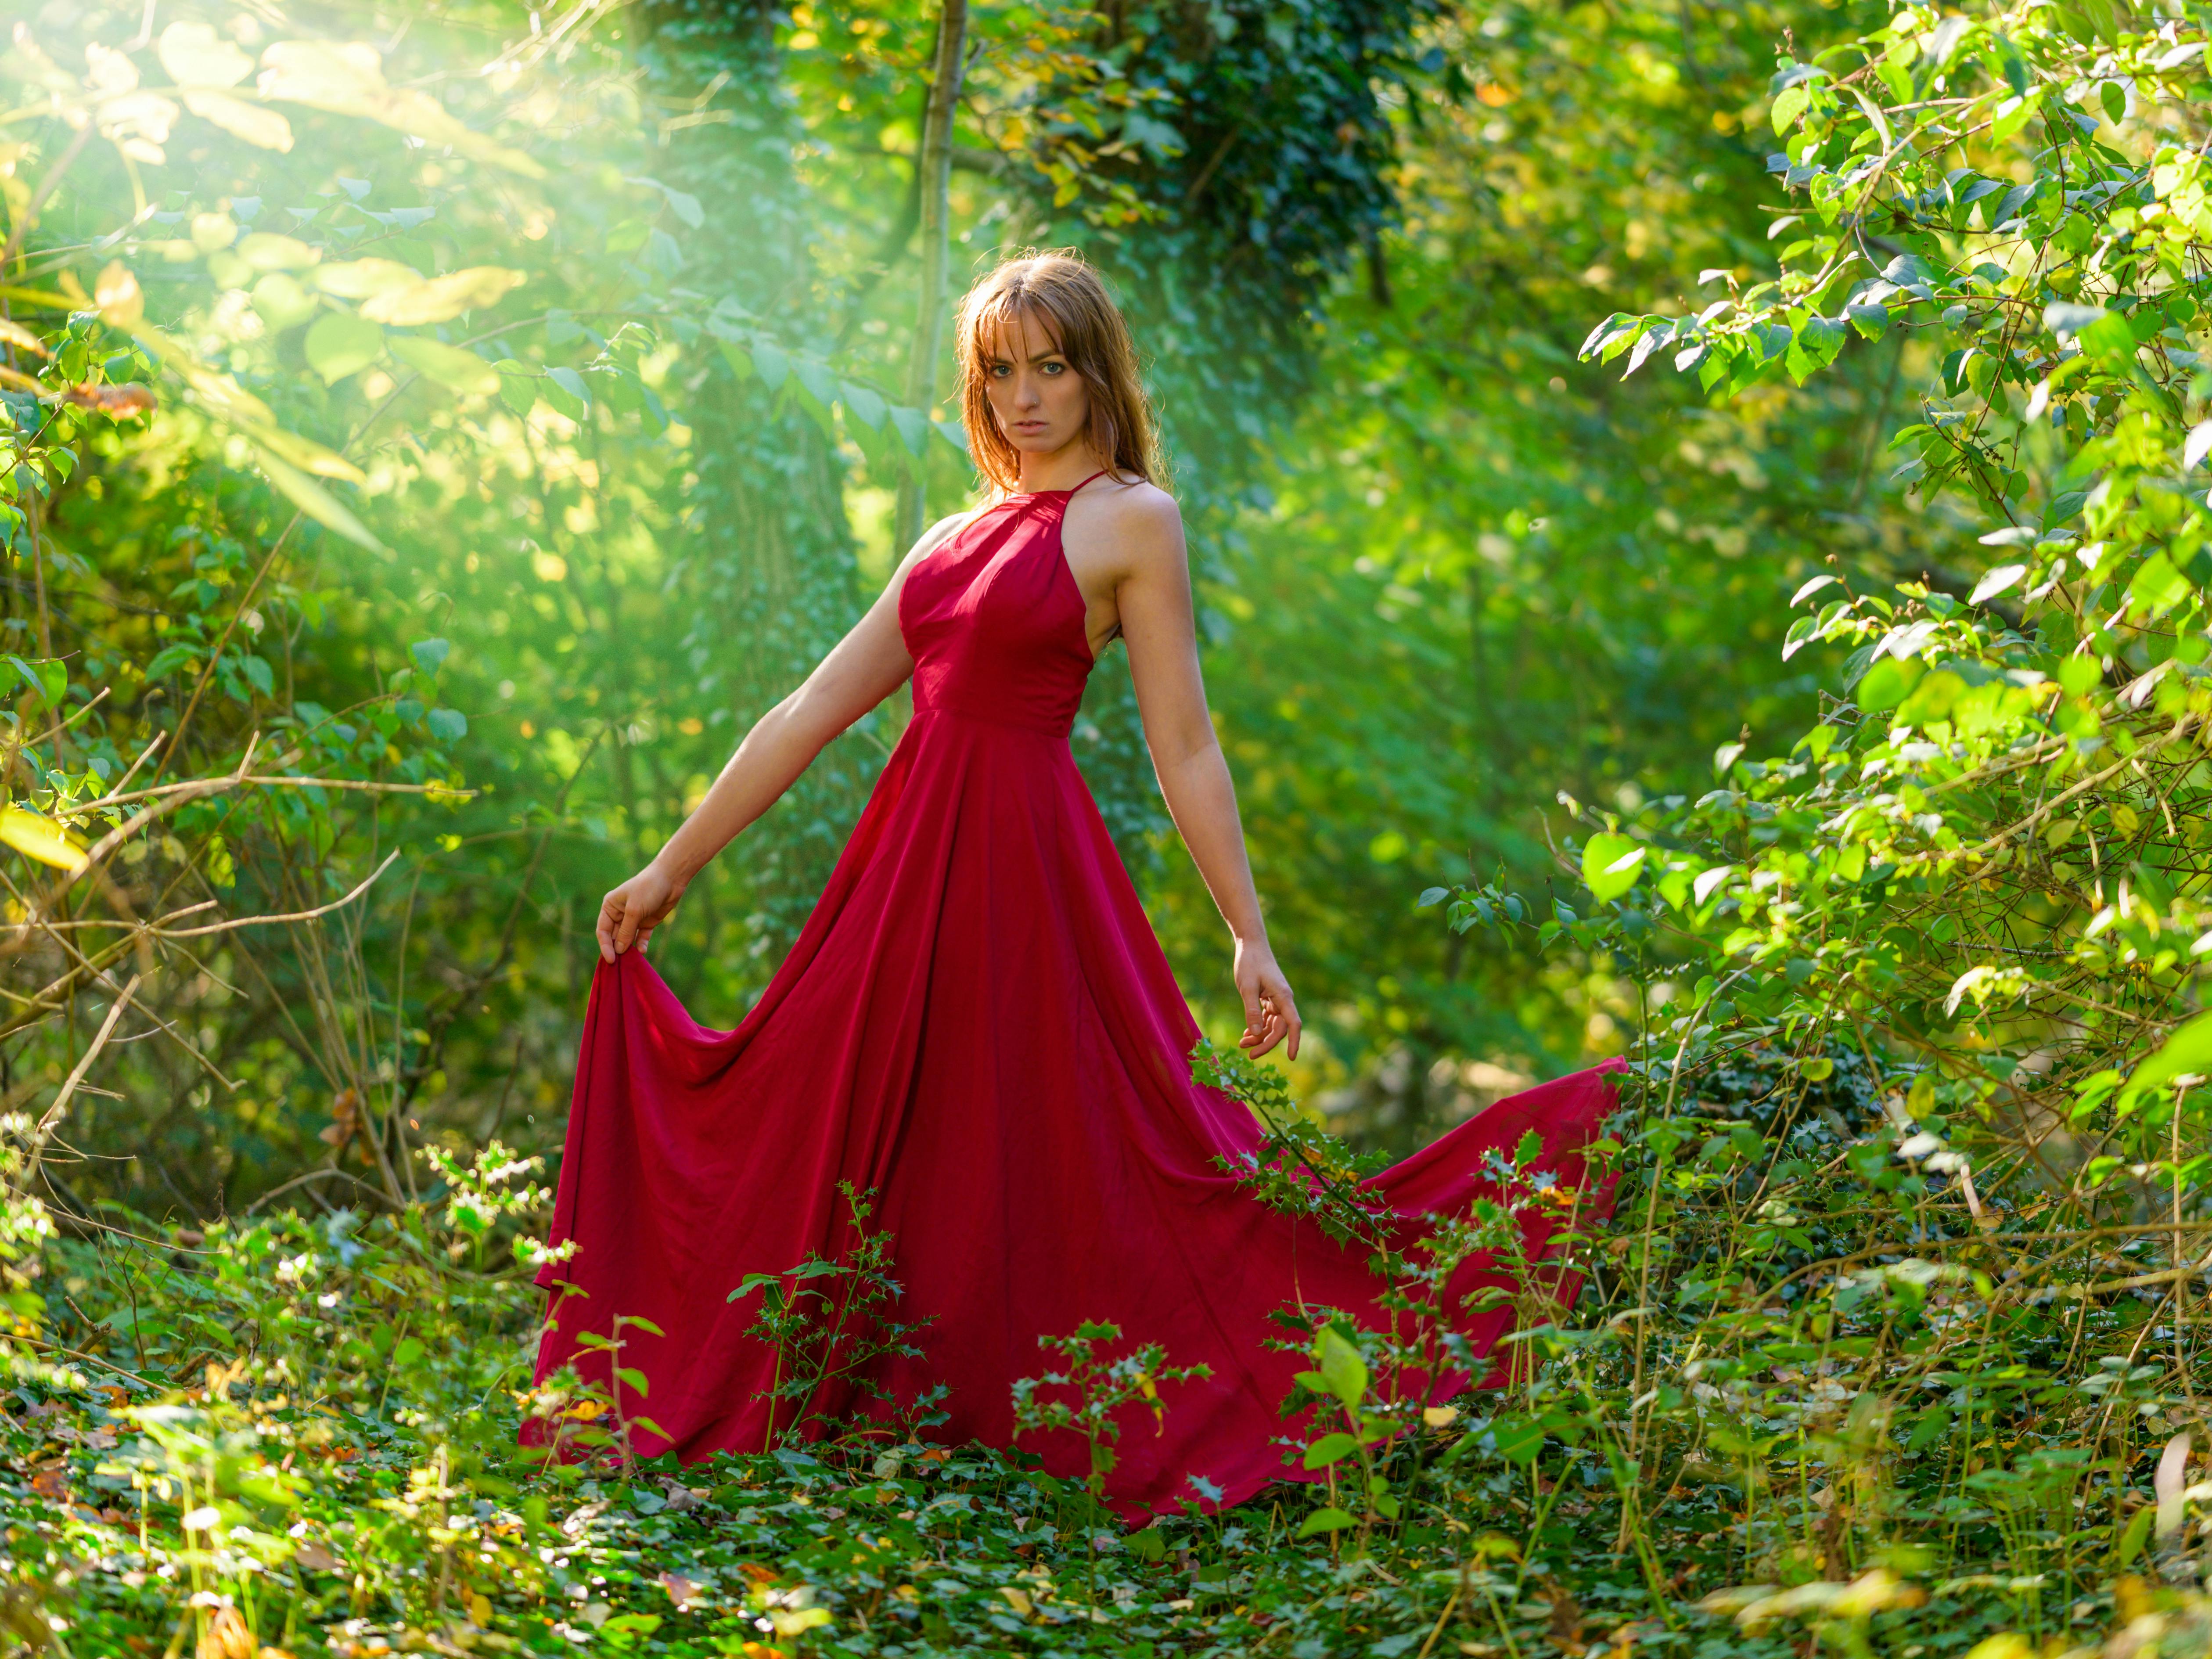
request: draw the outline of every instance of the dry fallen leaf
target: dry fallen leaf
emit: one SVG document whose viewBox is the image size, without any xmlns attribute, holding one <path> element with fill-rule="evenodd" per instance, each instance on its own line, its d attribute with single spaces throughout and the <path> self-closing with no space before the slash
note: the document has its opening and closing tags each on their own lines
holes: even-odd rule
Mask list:
<svg viewBox="0 0 2212 1659">
<path fill-rule="evenodd" d="M 63 395 L 74 406 L 90 409 L 119 420 L 152 412 L 158 407 L 157 399 L 149 386 L 135 382 L 96 384 L 87 382 L 67 386 Z"/>
<path fill-rule="evenodd" d="M 664 1572 L 658 1581 L 669 1595 L 678 1611 L 684 1611 L 700 1595 L 700 1585 L 678 1574 Z"/>
</svg>

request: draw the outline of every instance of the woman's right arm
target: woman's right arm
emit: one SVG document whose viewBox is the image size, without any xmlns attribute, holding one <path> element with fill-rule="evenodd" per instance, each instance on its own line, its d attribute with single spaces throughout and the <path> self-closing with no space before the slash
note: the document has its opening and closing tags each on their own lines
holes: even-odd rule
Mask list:
<svg viewBox="0 0 2212 1659">
<path fill-rule="evenodd" d="M 610 963 L 635 943 L 642 950 L 654 928 L 665 921 L 698 871 L 778 799 L 826 744 L 902 684 L 914 670 L 898 623 L 898 599 L 910 568 L 965 521 L 957 514 L 931 526 L 902 562 L 882 595 L 799 688 L 757 721 L 702 801 L 646 868 L 605 896 L 596 929 L 602 957 Z"/>
</svg>

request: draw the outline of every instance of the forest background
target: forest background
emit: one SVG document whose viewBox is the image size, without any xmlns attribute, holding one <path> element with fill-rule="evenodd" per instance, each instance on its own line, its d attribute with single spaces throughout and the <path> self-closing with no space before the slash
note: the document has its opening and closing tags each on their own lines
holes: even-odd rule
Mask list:
<svg viewBox="0 0 2212 1659">
<path fill-rule="evenodd" d="M 2205 21 L 2185 4 L 1478 6 L 1404 0 L 1079 5 L 273 7 L 19 7 L 0 46 L 0 351 L 7 930 L 0 943 L 1 1238 L 17 1388 L 0 1421 L 1 1626 L 74 1651 L 966 1651 L 1606 1652 L 1747 1650 L 2200 1652 L 2206 1244 L 2207 659 Z M 1521 1152 L 1451 1247 L 1509 1263 L 1522 1318 L 1506 1390 L 1464 1412 L 1422 1394 L 1445 1265 L 1392 1255 L 1402 1322 L 1304 1331 L 1318 1367 L 1285 1411 L 1285 1453 L 1324 1483 L 1223 1516 L 1201 1502 L 1133 1532 L 1015 1456 L 813 1437 L 807 1391 L 844 1352 L 807 1334 L 807 1297 L 889 1297 L 866 1260 L 787 1285 L 795 1438 L 692 1477 L 628 1455 L 648 1384 L 528 1387 L 534 1267 L 604 892 L 654 851 L 745 730 L 853 621 L 895 563 L 899 520 L 975 499 L 915 301 L 940 227 L 954 289 L 1012 248 L 1075 246 L 1110 276 L 1143 343 L 1191 540 L 1208 682 L 1278 945 L 1312 1024 L 1297 1065 L 1228 1079 L 1272 1125 L 1261 1195 L 1358 1233 L 1343 1180 L 1533 1079 L 1624 1055 L 1618 1220 L 1568 1238 L 1589 1290 L 1564 1306 L 1516 1242 L 1559 1194 Z M 732 1024 L 787 947 L 903 720 L 898 698 L 859 724 L 690 892 L 653 957 L 696 1015 Z M 1223 931 L 1158 806 L 1119 651 L 1097 674 L 1074 746 L 1202 1024 L 1233 1034 Z M 1101 1457 L 1171 1360 L 1074 1333 L 1037 1393 Z M 963 20 L 944 196 L 921 157 L 944 16 Z M 592 1466 L 518 1458 L 522 1419 L 597 1449 Z"/>
<path fill-rule="evenodd" d="M 68 1180 L 161 1213 L 234 1212 L 327 1158 L 324 1135 L 360 1121 L 402 1140 L 558 1146 L 599 895 L 655 851 L 746 728 L 856 617 L 891 564 L 892 497 L 911 453 L 881 412 L 905 384 L 916 283 L 914 166 L 933 17 L 919 9 L 781 16 L 707 7 L 595 15 L 507 77 L 550 181 L 383 141 L 341 183 L 322 143 L 258 154 L 240 143 L 185 185 L 218 131 L 179 130 L 165 170 L 88 155 L 41 215 L 49 236 L 144 191 L 148 241 L 264 234 L 527 279 L 469 327 L 528 372 L 475 397 L 366 362 L 310 402 L 318 437 L 392 400 L 349 453 L 369 482 L 352 504 L 375 552 L 309 519 L 262 573 L 293 503 L 209 454 L 111 436 L 50 506 L 48 617 L 26 572 L 6 599 L 17 653 L 64 661 L 88 696 L 106 659 L 134 656 L 95 721 L 119 764 L 198 689 L 205 647 L 248 603 L 194 723 L 217 748 L 401 703 L 391 757 L 473 794 L 337 817 L 312 892 L 291 892 L 241 823 L 216 867 L 185 860 L 165 880 L 240 915 L 330 900 L 399 852 L 362 901 L 328 925 L 344 968 L 261 933 L 228 937 L 191 1000 L 198 1049 L 141 1044 L 118 1104 L 88 1100 Z M 1838 393 L 1836 418 L 1776 428 L 1760 398 L 1721 411 L 1657 376 L 1625 389 L 1573 356 L 1591 321 L 1626 301 L 1695 296 L 1698 271 L 1764 251 L 1763 147 L 1742 131 L 1794 13 L 1632 14 L 1601 30 L 1540 18 L 1310 7 L 1249 46 L 1217 8 L 1096 40 L 1084 15 L 979 10 L 951 190 L 956 284 L 1015 246 L 1079 246 L 1127 295 L 1170 426 L 1203 600 L 1210 691 L 1240 782 L 1261 884 L 1315 1024 L 1301 1091 L 1335 1091 L 1363 1133 L 1403 1150 L 1506 1088 L 1621 1049 L 1636 993 L 1605 965 L 1468 945 L 1416 907 L 1423 890 L 1472 876 L 1544 887 L 1559 793 L 1630 805 L 1707 772 L 1717 744 L 1809 716 L 1819 671 L 1777 657 L 1789 588 L 1835 547 L 1908 574 L 1936 556 L 1869 458 L 1883 373 Z M 733 1023 L 793 938 L 901 721 L 896 707 L 862 724 L 693 893 L 655 945 L 660 968 L 703 1020 Z M 1159 810 L 1115 651 L 1076 742 L 1193 1000 L 1214 1026 L 1231 1015 L 1223 933 Z M 133 263 L 153 307 L 234 295 L 204 325 L 312 388 L 352 358 L 317 356 L 283 269 L 216 289 L 197 246 L 191 261 Z M 496 58 L 504 14 L 415 18 L 401 62 Z M 932 443 L 932 514 L 973 499 L 961 453 Z M 441 726 L 406 694 L 433 651 Z"/>
</svg>

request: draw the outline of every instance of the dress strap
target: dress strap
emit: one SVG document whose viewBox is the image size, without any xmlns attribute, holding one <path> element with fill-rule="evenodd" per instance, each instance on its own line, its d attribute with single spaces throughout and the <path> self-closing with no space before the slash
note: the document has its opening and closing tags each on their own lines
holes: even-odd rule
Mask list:
<svg viewBox="0 0 2212 1659">
<path fill-rule="evenodd" d="M 1071 497 L 1097 478 L 1106 476 L 1112 469 L 1107 468 L 1096 471 L 1067 490 L 1066 494 Z"/>
</svg>

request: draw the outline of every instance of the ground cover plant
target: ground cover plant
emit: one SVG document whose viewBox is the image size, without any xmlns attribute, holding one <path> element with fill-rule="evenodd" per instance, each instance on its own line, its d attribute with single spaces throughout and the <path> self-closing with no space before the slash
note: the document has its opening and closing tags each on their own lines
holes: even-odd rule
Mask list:
<svg viewBox="0 0 2212 1659">
<path fill-rule="evenodd" d="M 1285 1470 L 1314 1477 L 1220 1511 L 1195 1481 L 1176 1512 L 1129 1516 L 1101 1502 L 1116 1446 L 1175 1409 L 1181 1358 L 1103 1326 L 1051 1334 L 1009 1449 L 933 1444 L 931 1401 L 882 1401 L 853 1423 L 817 1408 L 906 1341 L 892 1240 L 841 1261 L 762 1264 L 757 1330 L 786 1359 L 769 1443 L 691 1466 L 629 1455 L 652 1377 L 532 1385 L 548 1139 L 575 956 L 566 947 L 597 868 L 680 808 L 697 763 L 776 670 L 854 600 L 859 546 L 902 479 L 956 490 L 960 458 L 903 385 L 856 175 L 806 177 L 807 156 L 873 142 L 895 161 L 935 16 L 90 10 L 27 21 L 1 55 L 6 575 L 0 1249 L 0 1640 L 80 1656 L 380 1653 L 1974 1654 L 2207 1652 L 2205 17 L 2188 7 L 1814 9 L 1732 16 L 1723 53 L 1690 10 L 979 13 L 971 233 L 988 211 L 1090 228 L 1174 315 L 1190 257 L 1239 261 L 1247 296 L 1294 278 L 1274 348 L 1306 350 L 1318 293 L 1448 386 L 1466 366 L 1387 313 L 1398 293 L 1447 283 L 1390 232 L 1389 157 L 1434 170 L 1524 131 L 1534 165 L 1608 44 L 1638 67 L 1626 106 L 1686 112 L 1763 167 L 1770 237 L 1700 229 L 1677 201 L 1683 246 L 1713 252 L 1697 303 L 1618 311 L 1582 346 L 1698 408 L 1696 441 L 1804 457 L 1808 510 L 1760 583 L 1722 587 L 1751 646 L 1730 656 L 1743 733 L 1689 766 L 1582 761 L 1582 727 L 1478 781 L 1486 824 L 1539 769 L 1564 793 L 1510 856 L 1401 901 L 1365 934 L 1354 914 L 1411 870 L 1409 839 L 1364 848 L 1353 900 L 1301 899 L 1346 960 L 1364 937 L 1607 988 L 1628 1066 L 1607 1154 L 1613 1219 L 1583 1212 L 1525 1146 L 1429 1250 L 1400 1250 L 1357 1188 L 1371 1153 L 1303 1111 L 1283 1075 L 1194 1056 L 1269 1126 L 1255 1196 L 1373 1249 L 1387 1328 L 1303 1310 L 1281 1339 L 1310 1362 L 1283 1414 Z M 866 731 L 698 929 L 772 953 L 882 733 Z M 1465 516 L 1398 521 L 1440 546 L 1504 538 L 1480 568 L 1540 599 L 1531 437 Z M 1232 454 L 1193 492 L 1220 539 L 1211 592 L 1255 628 L 1283 564 Z M 1297 200 L 1273 150 L 1208 126 L 1231 86 L 1279 125 L 1342 119 L 1323 201 Z M 1365 1040 L 1449 1046 L 1454 996 L 1378 987 Z M 1443 1399 L 1458 1326 L 1510 1302 L 1497 1388 Z M 1588 1000 L 1535 994 L 1480 1030 L 1580 1030 Z M 1419 401 L 1389 403 L 1356 470 L 1418 453 Z M 1595 482 L 1543 462 L 1547 511 L 1607 524 Z M 1327 507 L 1333 453 L 1277 456 L 1267 476 Z M 1497 347 L 1499 370 L 1547 382 L 1575 343 Z M 1722 547 L 1668 527 L 1638 566 L 1686 587 L 1683 548 Z M 1778 50 L 1746 101 L 1706 88 L 1743 74 L 1745 30 Z M 1322 771 L 1285 758 L 1270 788 L 1327 811 Z M 1033 1448 L 1073 1435 L 1095 1479 L 1054 1480 Z M 1322 398 L 1336 356 L 1296 362 L 1279 393 Z M 1470 1253 L 1497 1272 L 1455 1308 L 1439 1288 Z M 1620 277 L 1542 288 L 1547 323 Z M 696 657 L 700 629 L 743 631 L 762 652 Z M 1378 565 L 1354 575 L 1419 611 L 1419 590 Z M 627 678 L 666 646 L 682 686 Z"/>
</svg>

